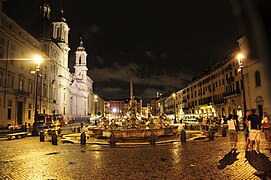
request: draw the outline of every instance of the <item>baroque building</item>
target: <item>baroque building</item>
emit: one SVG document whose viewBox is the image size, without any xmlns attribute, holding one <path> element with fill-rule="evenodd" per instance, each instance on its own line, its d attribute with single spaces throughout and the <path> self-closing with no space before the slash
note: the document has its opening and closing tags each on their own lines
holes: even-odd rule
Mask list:
<svg viewBox="0 0 271 180">
<path fill-rule="evenodd" d="M 184 114 L 196 114 L 202 117 L 207 117 L 211 118 L 220 116 L 221 117 L 228 117 L 229 114 L 237 115 L 239 120 L 243 117 L 245 112 L 249 110 L 256 109 L 258 115 L 262 116 L 263 112 L 271 113 L 270 106 L 271 106 L 268 85 L 269 78 L 265 69 L 263 61 L 259 59 L 253 59 L 248 57 L 249 52 L 248 43 L 245 37 L 243 37 L 238 40 L 239 46 L 239 50 L 230 54 L 223 59 L 210 66 L 207 70 L 197 75 L 184 87 L 175 93 L 175 98 L 172 93 L 164 100 L 158 99 L 156 102 L 157 106 L 164 103 L 165 105 L 165 110 L 163 110 L 172 120 L 175 112 L 177 115 L 177 119 L 181 119 Z M 243 58 L 238 60 L 236 56 L 240 53 L 243 53 Z"/>
<path fill-rule="evenodd" d="M 93 105 L 93 96 L 92 87 L 93 81 L 87 75 L 87 54 L 83 45 L 82 39 L 76 52 L 75 67 L 75 73 L 73 74 L 69 71 L 68 62 L 69 45 L 68 41 L 69 33 L 69 27 L 64 16 L 64 12 L 62 8 L 59 11 L 58 17 L 52 22 L 51 19 L 51 6 L 44 0 L 40 6 L 40 16 L 37 22 L 33 24 L 33 32 L 31 34 L 25 30 L 7 15 L 2 10 L 2 1 L 0 1 L 0 81 L 0 127 L 6 127 L 10 125 L 29 125 L 34 122 L 35 102 L 37 98 L 37 110 L 39 114 L 50 114 L 48 115 L 58 114 L 63 115 L 66 119 L 79 117 L 83 117 L 87 118 L 92 113 Z M 43 56 L 43 61 L 40 66 L 37 76 L 30 73 L 36 70 L 37 66 L 33 61 L 33 57 L 37 55 Z"/>
<path fill-rule="evenodd" d="M 71 91 L 70 102 L 71 106 L 70 113 L 71 116 L 77 116 L 86 117 L 86 116 L 91 114 L 91 107 L 93 100 L 92 96 L 93 98 L 92 86 L 93 80 L 89 77 L 87 75 L 87 69 L 88 71 L 87 64 L 87 54 L 84 47 L 83 46 L 83 42 L 81 38 L 80 44 L 75 53 L 76 55 L 76 59 L 74 69 L 75 67 L 75 72 L 73 76 L 73 80 L 71 86 Z"/>
</svg>

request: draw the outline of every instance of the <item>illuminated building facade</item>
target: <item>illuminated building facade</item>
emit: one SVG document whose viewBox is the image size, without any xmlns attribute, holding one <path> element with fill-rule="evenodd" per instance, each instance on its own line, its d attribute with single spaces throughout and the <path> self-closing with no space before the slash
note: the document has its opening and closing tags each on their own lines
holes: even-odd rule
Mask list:
<svg viewBox="0 0 271 180">
<path fill-rule="evenodd" d="M 34 120 L 35 92 L 37 88 L 37 110 L 39 114 L 60 114 L 67 118 L 80 116 L 81 117 L 87 117 L 92 112 L 93 106 L 93 98 L 92 85 L 93 81 L 87 76 L 86 59 L 86 54 L 81 43 L 77 50 L 76 58 L 81 60 L 76 60 L 75 69 L 75 74 L 71 74 L 68 67 L 68 60 L 69 46 L 68 42 L 69 28 L 63 14 L 63 9 L 60 9 L 58 17 L 51 23 L 51 7 L 45 0 L 40 7 L 40 16 L 36 25 L 33 31 L 38 30 L 33 33 L 38 39 L 34 37 L 4 13 L 0 11 L 0 106 L 0 127 L 6 127 L 9 125 L 32 125 Z M 35 71 L 36 65 L 33 61 L 33 57 L 37 55 L 43 56 L 43 58 L 37 80 L 37 86 L 35 86 L 36 79 L 34 74 L 31 74 L 31 71 Z M 82 107 L 74 109 L 74 101 L 81 102 Z M 0 1 L 0 10 L 2 10 L 2 1 Z"/>
<path fill-rule="evenodd" d="M 271 99 L 268 95 L 268 77 L 263 64 L 261 60 L 246 58 L 249 51 L 247 42 L 245 37 L 243 37 L 238 40 L 240 50 L 233 53 L 209 67 L 207 70 L 195 76 L 189 84 L 185 87 L 176 92 L 176 107 L 177 119 L 182 117 L 185 114 L 197 114 L 204 118 L 205 117 L 228 117 L 229 114 L 237 115 L 239 120 L 244 116 L 245 110 L 250 110 L 255 108 L 261 117 L 264 111 L 270 114 Z M 174 100 L 173 93 L 166 98 L 168 99 L 161 101 L 160 99 L 156 101 L 156 105 L 163 103 L 165 103 L 165 113 L 171 118 L 173 118 L 174 112 Z M 238 60 L 237 56 L 240 52 L 244 54 L 244 57 L 241 64 Z"/>
</svg>

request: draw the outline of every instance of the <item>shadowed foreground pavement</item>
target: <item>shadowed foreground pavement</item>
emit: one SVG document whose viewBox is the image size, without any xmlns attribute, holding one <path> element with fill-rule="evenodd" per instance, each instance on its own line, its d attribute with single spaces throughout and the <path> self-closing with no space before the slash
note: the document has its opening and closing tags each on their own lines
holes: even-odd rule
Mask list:
<svg viewBox="0 0 271 180">
<path fill-rule="evenodd" d="M 112 148 L 105 146 L 90 145 L 82 146 L 78 144 L 61 144 L 54 146 L 49 142 L 39 142 L 39 137 L 29 137 L 21 139 L 7 141 L 2 139 L 0 141 L 0 179 L 61 179 L 65 180 L 74 179 L 271 179 L 271 163 L 269 159 L 270 155 L 268 150 L 265 150 L 266 144 L 262 141 L 260 153 L 254 152 L 246 152 L 244 149 L 244 139 L 243 132 L 239 132 L 239 137 L 238 150 L 235 152 L 230 150 L 228 138 L 217 138 L 213 141 L 191 141 L 184 143 L 178 143 L 139 147 L 127 148 L 120 147 Z"/>
</svg>

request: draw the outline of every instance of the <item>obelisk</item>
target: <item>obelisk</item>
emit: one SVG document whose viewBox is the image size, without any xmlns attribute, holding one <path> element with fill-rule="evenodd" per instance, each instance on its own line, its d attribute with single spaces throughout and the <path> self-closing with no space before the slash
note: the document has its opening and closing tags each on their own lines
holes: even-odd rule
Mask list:
<svg viewBox="0 0 271 180">
<path fill-rule="evenodd" d="M 130 78 L 130 96 L 131 100 L 133 96 L 133 84 L 131 76 Z"/>
</svg>

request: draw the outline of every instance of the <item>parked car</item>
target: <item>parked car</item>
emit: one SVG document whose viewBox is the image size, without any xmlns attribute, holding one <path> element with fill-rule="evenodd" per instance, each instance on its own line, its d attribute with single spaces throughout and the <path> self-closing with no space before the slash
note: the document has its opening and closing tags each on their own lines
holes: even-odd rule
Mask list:
<svg viewBox="0 0 271 180">
<path fill-rule="evenodd" d="M 185 114 L 182 119 L 182 123 L 187 124 L 200 124 L 199 119 L 199 115 L 191 114 Z"/>
</svg>

